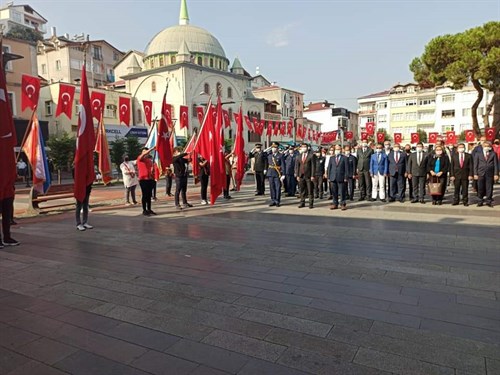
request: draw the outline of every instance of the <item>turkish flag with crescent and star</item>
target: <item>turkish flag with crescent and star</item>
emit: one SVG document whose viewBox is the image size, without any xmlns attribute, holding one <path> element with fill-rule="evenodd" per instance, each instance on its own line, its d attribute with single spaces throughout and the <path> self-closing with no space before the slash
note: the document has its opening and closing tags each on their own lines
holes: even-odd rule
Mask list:
<svg viewBox="0 0 500 375">
<path fill-rule="evenodd" d="M 397 143 L 401 143 L 402 141 L 402 133 L 394 133 L 393 135 L 394 139 L 394 142 Z"/>
<path fill-rule="evenodd" d="M 104 108 L 105 102 L 105 93 L 98 92 L 94 90 L 91 94 L 90 99 L 92 110 L 92 117 L 97 120 L 100 121 L 102 113 Z"/>
<path fill-rule="evenodd" d="M 449 131 L 447 132 L 446 133 L 446 144 L 455 144 L 456 142 L 456 135 L 454 131 Z"/>
<path fill-rule="evenodd" d="M 268 137 L 272 136 L 273 130 L 273 123 L 270 121 L 269 121 L 267 126 L 267 130 L 266 134 Z"/>
<path fill-rule="evenodd" d="M 466 142 L 471 143 L 475 142 L 476 138 L 473 130 L 466 130 L 465 133 L 465 138 Z"/>
<path fill-rule="evenodd" d="M 200 126 L 204 125 L 203 124 L 204 118 L 204 108 L 199 106 L 197 107 L 196 108 L 196 112 L 197 116 Z"/>
<path fill-rule="evenodd" d="M 290 119 L 287 124 L 287 134 L 288 136 L 292 136 L 293 128 L 293 121 L 294 120 Z"/>
<path fill-rule="evenodd" d="M 224 125 L 225 128 L 229 128 L 231 125 L 231 119 L 230 119 L 228 110 L 226 110 L 222 109 L 222 113 Z"/>
<path fill-rule="evenodd" d="M 161 166 L 161 171 L 164 172 L 172 163 L 172 148 L 170 140 L 170 136 L 172 136 L 169 131 L 167 120 L 168 115 L 167 111 L 171 110 L 171 106 L 166 103 L 166 92 L 163 97 L 161 119 L 160 119 L 157 131 L 158 131 L 157 138 L 157 151 L 159 158 Z"/>
<path fill-rule="evenodd" d="M 38 103 L 40 92 L 40 78 L 22 74 L 22 85 L 21 106 L 23 112 L 27 108 L 34 110 Z"/>
<path fill-rule="evenodd" d="M 280 128 L 280 124 L 279 122 L 275 122 L 274 124 L 274 128 L 273 135 L 276 136 L 279 134 Z"/>
<path fill-rule="evenodd" d="M 189 127 L 189 121 L 188 106 L 180 106 L 180 112 L 179 119 L 180 129 L 187 128 Z"/>
<path fill-rule="evenodd" d="M 347 131 L 346 130 L 345 135 L 346 140 L 352 140 L 354 136 L 353 132 L 351 131 Z"/>
<path fill-rule="evenodd" d="M 147 125 L 151 126 L 152 122 L 152 107 L 153 103 L 150 101 L 143 100 L 143 108 L 145 115 L 145 121 Z"/>
<path fill-rule="evenodd" d="M 119 99 L 119 119 L 120 123 L 124 123 L 126 126 L 130 126 L 130 113 L 131 115 L 130 106 L 131 102 L 130 98 L 120 96 Z"/>
<path fill-rule="evenodd" d="M 168 129 L 171 130 L 172 128 L 172 105 L 170 104 L 164 103 L 164 107 L 162 109 L 162 116 L 164 116 L 167 124 Z"/>
<path fill-rule="evenodd" d="M 280 130 L 280 134 L 281 136 L 285 136 L 286 132 L 286 123 L 285 121 L 281 121 Z"/>
<path fill-rule="evenodd" d="M 368 134 L 369 135 L 374 135 L 375 129 L 375 123 L 373 122 L 367 122 L 366 125 L 366 131 Z"/>
<path fill-rule="evenodd" d="M 383 143 L 385 139 L 385 133 L 381 132 L 377 133 L 377 142 L 379 143 Z"/>
<path fill-rule="evenodd" d="M 74 163 L 74 196 L 77 201 L 83 202 L 86 196 L 87 187 L 93 183 L 95 179 L 94 160 L 94 149 L 96 143 L 90 98 L 88 87 L 85 64 L 83 64 L 82 71 L 78 124 L 77 132 L 76 149 Z"/>
<path fill-rule="evenodd" d="M 439 133 L 435 132 L 431 132 L 430 134 L 429 132 L 429 143 L 431 144 L 435 144 L 437 142 L 437 138 Z"/>
<path fill-rule="evenodd" d="M 244 115 L 246 116 L 243 116 L 247 127 L 250 132 L 255 132 L 255 131 L 250 120 L 248 116 Z"/>
<path fill-rule="evenodd" d="M 485 128 L 485 135 L 487 140 L 493 142 L 495 138 L 495 128 L 489 127 L 490 128 Z"/>
<path fill-rule="evenodd" d="M 0 177 L 0 201 L 9 198 L 13 198 L 15 194 L 14 187 L 17 176 L 16 163 L 16 159 L 14 149 L 16 145 L 17 141 L 14 123 L 7 93 L 5 72 L 4 70 L 3 59 L 0 59 Z M 0 51 L 3 51 L 2 46 L 2 41 L 0 38 Z"/>
<path fill-rule="evenodd" d="M 75 86 L 60 83 L 59 88 L 59 94 L 57 106 L 56 111 L 56 117 L 61 116 L 59 115 L 64 114 L 71 120 L 72 116 L 73 103 L 74 99 L 75 91 L 76 90 Z"/>
<path fill-rule="evenodd" d="M 260 120 L 259 127 L 259 135 L 261 135 L 262 136 L 264 131 L 265 125 L 265 120 Z"/>
<path fill-rule="evenodd" d="M 420 138 L 419 133 L 411 133 L 411 143 L 417 144 L 420 140 Z"/>
</svg>

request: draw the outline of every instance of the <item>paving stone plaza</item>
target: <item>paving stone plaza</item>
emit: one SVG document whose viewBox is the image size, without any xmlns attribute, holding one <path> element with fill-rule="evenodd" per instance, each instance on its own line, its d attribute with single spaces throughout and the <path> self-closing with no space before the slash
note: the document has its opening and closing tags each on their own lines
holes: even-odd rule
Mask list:
<svg viewBox="0 0 500 375">
<path fill-rule="evenodd" d="M 139 207 L 111 207 L 91 212 L 90 222 L 96 229 L 76 232 L 73 212 L 22 219 L 13 231 L 22 246 L 0 249 L 0 374 L 98 374 L 190 374 L 194 375 L 251 374 L 291 375 L 306 374 L 478 374 L 500 375 L 500 209 L 444 205 L 353 202 L 345 212 L 329 211 L 327 200 L 319 201 L 314 209 L 298 209 L 296 198 L 286 198 L 280 208 L 268 208 L 266 199 L 254 196 L 253 187 L 249 184 L 230 201 L 211 207 L 198 206 L 179 212 L 174 210 L 172 200 L 161 199 L 154 207 L 159 216 L 144 218 Z"/>
</svg>

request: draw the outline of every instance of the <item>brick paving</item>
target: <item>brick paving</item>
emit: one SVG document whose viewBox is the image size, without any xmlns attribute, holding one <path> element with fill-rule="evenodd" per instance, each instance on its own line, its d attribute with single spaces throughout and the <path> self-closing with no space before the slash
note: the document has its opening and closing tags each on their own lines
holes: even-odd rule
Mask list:
<svg viewBox="0 0 500 375">
<path fill-rule="evenodd" d="M 94 204 L 101 207 L 90 214 L 93 231 L 77 232 L 71 212 L 20 219 L 13 236 L 22 242 L 22 246 L 0 250 L 0 374 L 121 374 L 191 374 L 195 375 L 242 374 L 296 375 L 301 374 L 500 374 L 500 209 L 463 207 L 355 202 L 344 212 L 331 212 L 327 200 L 319 201 L 314 210 L 298 209 L 296 198 L 285 198 L 281 208 L 268 208 L 266 199 L 254 196 L 249 185 L 232 200 L 212 207 L 199 206 L 177 213 L 170 199 L 162 199 L 153 206 L 159 216 L 144 218 L 139 207 L 122 208 L 119 203 L 121 189 L 96 190 Z M 17 212 L 23 208 L 21 195 Z"/>
</svg>

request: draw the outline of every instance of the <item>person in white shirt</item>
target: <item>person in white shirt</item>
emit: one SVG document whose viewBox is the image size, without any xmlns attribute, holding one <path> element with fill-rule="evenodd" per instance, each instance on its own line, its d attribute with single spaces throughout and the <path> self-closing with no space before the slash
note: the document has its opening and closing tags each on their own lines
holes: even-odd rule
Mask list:
<svg viewBox="0 0 500 375">
<path fill-rule="evenodd" d="M 120 167 L 123 176 L 123 180 L 124 186 L 126 190 L 125 195 L 127 205 L 130 205 L 130 196 L 131 196 L 133 204 L 137 204 L 135 191 L 138 184 L 138 179 L 136 170 L 135 161 L 130 161 L 128 155 L 125 155 L 123 160 L 124 160 Z"/>
<path fill-rule="evenodd" d="M 16 168 L 17 166 L 17 174 L 23 178 L 23 182 L 25 182 L 27 187 L 29 187 L 28 173 L 28 165 L 23 161 L 25 160 L 20 159 L 17 163 Z"/>
</svg>

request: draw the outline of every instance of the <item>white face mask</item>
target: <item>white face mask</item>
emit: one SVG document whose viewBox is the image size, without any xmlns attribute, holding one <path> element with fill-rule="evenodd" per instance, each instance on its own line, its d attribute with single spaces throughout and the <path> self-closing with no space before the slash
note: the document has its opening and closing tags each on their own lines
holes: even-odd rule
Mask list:
<svg viewBox="0 0 500 375">
<path fill-rule="evenodd" d="M 367 144 L 362 144 L 363 149 L 364 148 L 367 148 Z"/>
<path fill-rule="evenodd" d="M 341 154 L 341 150 L 335 150 L 335 155 L 340 155 Z"/>
<path fill-rule="evenodd" d="M 292 155 L 294 154 L 294 151 L 293 150 L 289 150 L 289 154 Z"/>
<path fill-rule="evenodd" d="M 436 151 L 436 155 L 440 156 L 441 154 L 442 156 L 442 151 Z"/>
<path fill-rule="evenodd" d="M 491 151 L 491 147 L 487 146 L 488 147 L 483 147 L 484 151 L 488 152 Z"/>
<path fill-rule="evenodd" d="M 465 149 L 463 148 L 458 148 L 458 152 L 460 153 L 464 153 L 465 151 Z"/>
<path fill-rule="evenodd" d="M 346 155 L 350 155 L 351 153 L 351 152 L 347 150 L 344 152 Z"/>
<path fill-rule="evenodd" d="M 393 152 L 399 152 L 400 150 L 400 148 L 396 147 L 392 149 L 395 151 Z"/>
<path fill-rule="evenodd" d="M 301 147 L 300 152 L 303 153 L 307 152 L 307 148 L 302 148 Z"/>
<path fill-rule="evenodd" d="M 422 152 L 423 150 L 423 148 L 422 147 L 418 147 L 416 148 L 417 152 Z"/>
<path fill-rule="evenodd" d="M 377 153 L 381 153 L 382 151 L 382 149 L 376 149 L 375 152 Z"/>
<path fill-rule="evenodd" d="M 278 148 L 271 148 L 272 152 L 275 153 L 276 153 L 277 149 Z"/>
<path fill-rule="evenodd" d="M 386 145 L 384 146 L 386 150 L 389 150 L 390 149 L 390 145 Z"/>
</svg>

